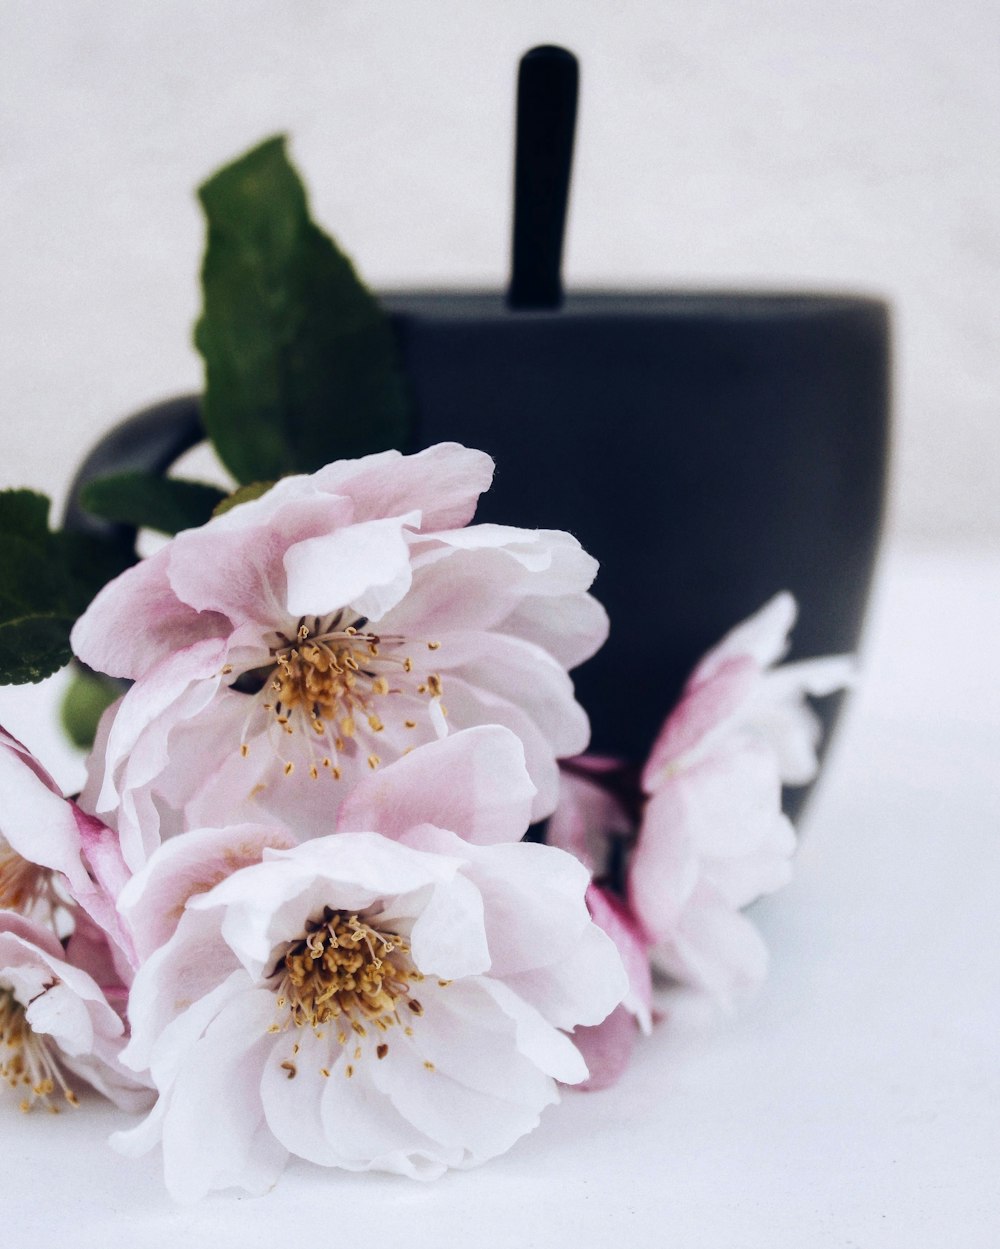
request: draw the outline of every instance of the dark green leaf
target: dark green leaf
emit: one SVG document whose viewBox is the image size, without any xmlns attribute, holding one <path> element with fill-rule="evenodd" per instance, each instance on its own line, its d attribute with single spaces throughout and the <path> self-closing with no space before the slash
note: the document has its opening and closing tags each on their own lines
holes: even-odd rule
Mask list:
<svg viewBox="0 0 1000 1249">
<path fill-rule="evenodd" d="M 127 566 L 132 556 L 128 550 L 101 539 L 68 532 L 50 533 L 47 526 L 48 499 L 28 491 L 1 491 L 0 496 L 0 684 L 36 682 L 52 674 L 71 659 L 69 635 L 73 625 L 98 590 Z"/>
<path fill-rule="evenodd" d="M 64 729 L 75 746 L 88 750 L 93 744 L 101 716 L 107 707 L 123 693 L 122 683 L 78 665 L 65 694 L 61 709 L 61 718 Z"/>
<path fill-rule="evenodd" d="M 86 510 L 104 519 L 138 528 L 147 528 L 171 535 L 184 529 L 202 525 L 211 517 L 215 508 L 227 497 L 226 492 L 210 484 L 138 472 L 127 472 L 90 481 L 81 494 L 81 503 Z"/>
<path fill-rule="evenodd" d="M 65 665 L 71 657 L 69 634 L 75 620 L 74 616 L 31 614 L 13 618 L 6 617 L 0 621 L 0 684 L 14 684 L 35 683 L 53 674 Z"/>
<path fill-rule="evenodd" d="M 27 538 L 36 537 L 39 541 L 43 541 L 48 531 L 48 517 L 50 502 L 45 495 L 25 489 L 0 490 L 0 534 L 19 534 Z"/>
<path fill-rule="evenodd" d="M 287 158 L 283 137 L 272 138 L 212 177 L 198 192 L 208 220 L 208 242 L 202 270 L 204 305 L 194 338 L 206 364 L 205 423 L 220 457 L 240 483 L 276 479 L 290 472 L 313 471 L 332 460 L 405 445 L 408 432 L 408 400 L 388 319 L 357 276 L 349 260 L 310 219 L 303 185 Z"/>
</svg>

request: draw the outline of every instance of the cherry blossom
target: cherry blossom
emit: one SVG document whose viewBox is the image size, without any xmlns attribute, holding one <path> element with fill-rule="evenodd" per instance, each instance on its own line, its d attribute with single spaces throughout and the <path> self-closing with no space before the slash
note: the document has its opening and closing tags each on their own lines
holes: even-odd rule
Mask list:
<svg viewBox="0 0 1000 1249">
<path fill-rule="evenodd" d="M 114 1139 L 118 1149 L 135 1154 L 162 1143 L 167 1188 L 182 1201 L 234 1184 L 256 1193 L 273 1185 L 290 1155 L 349 1170 L 385 1170 L 425 1179 L 480 1163 L 504 1151 L 537 1124 L 542 1109 L 558 1100 L 558 1084 L 585 1081 L 588 1069 L 570 1034 L 606 1019 L 629 990 L 616 945 L 591 918 L 585 899 L 590 875 L 572 856 L 549 846 L 521 842 L 533 798 L 519 741 L 502 727 L 480 727 L 429 743 L 360 782 L 340 811 L 336 831 L 290 847 L 261 827 L 195 830 L 158 848 L 122 893 L 121 908 L 135 923 L 151 914 L 167 916 L 166 923 L 138 938 L 141 948 L 153 947 L 136 976 L 131 1001 L 132 1038 L 123 1057 L 136 1071 L 148 1071 L 160 1097 L 147 1121 Z"/>
<path fill-rule="evenodd" d="M 136 681 L 104 724 L 83 805 L 118 829 L 127 862 L 138 869 L 162 838 L 188 827 L 271 820 L 294 825 L 299 835 L 321 835 L 350 781 L 453 729 L 484 723 L 504 724 L 520 737 L 535 788 L 533 819 L 542 818 L 557 804 L 557 759 L 581 752 L 590 732 L 566 671 L 591 655 L 607 635 L 606 613 L 587 592 L 597 565 L 567 533 L 468 523 L 493 471 L 488 455 L 445 443 L 411 457 L 390 452 L 333 464 L 313 475 L 285 478 L 263 495 L 182 534 L 104 588 L 73 631 L 73 648 L 91 667 Z"/>
<path fill-rule="evenodd" d="M 0 907 L 17 911 L 68 937 L 74 927 L 85 926 L 91 946 L 98 938 L 109 942 L 109 954 L 124 984 L 129 982 L 135 961 L 131 938 L 117 910 L 116 899 L 129 874 L 121 855 L 117 834 L 62 795 L 57 783 L 25 746 L 0 727 L 0 894 Z"/>
<path fill-rule="evenodd" d="M 72 963 L 54 934 L 21 914 L 0 910 L 0 1077 L 19 1094 L 22 1111 L 39 1104 L 55 1111 L 63 1101 L 76 1107 L 81 1080 L 126 1110 L 139 1111 L 149 1105 L 151 1098 L 147 1083 L 120 1065 L 119 1058 L 124 1040 L 124 1023 L 101 986 L 86 970 Z"/>
<path fill-rule="evenodd" d="M 650 938 L 655 966 L 675 980 L 702 989 L 727 1005 L 763 979 L 768 959 L 762 938 L 741 909 L 789 881 L 796 834 L 781 808 L 781 784 L 802 784 L 815 776 L 819 725 L 804 696 L 828 694 L 851 680 L 852 664 L 844 657 L 831 657 L 774 668 L 785 652 L 796 609 L 790 594 L 780 594 L 732 632 L 699 663 L 659 734 L 643 772 L 642 785 L 648 796 L 628 874 L 628 905 Z"/>
</svg>

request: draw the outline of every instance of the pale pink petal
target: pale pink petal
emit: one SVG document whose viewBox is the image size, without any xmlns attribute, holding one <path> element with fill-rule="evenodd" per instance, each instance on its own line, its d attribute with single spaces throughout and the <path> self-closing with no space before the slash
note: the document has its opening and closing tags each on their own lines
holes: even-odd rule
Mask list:
<svg viewBox="0 0 1000 1249">
<path fill-rule="evenodd" d="M 665 787 L 648 801 L 638 839 L 629 863 L 628 876 L 628 902 L 631 913 L 635 915 L 651 940 L 674 930 L 700 879 L 701 863 L 694 837 L 686 818 L 683 788 L 675 784 Z"/>
<path fill-rule="evenodd" d="M 320 1104 L 320 1127 L 336 1159 L 330 1164 L 352 1171 L 378 1170 L 422 1180 L 435 1178 L 443 1173 L 445 1166 L 438 1158 L 439 1147 L 409 1122 L 373 1084 L 369 1062 L 363 1062 L 354 1078 L 346 1079 L 347 1056 L 342 1054 L 330 1069 L 331 1074 L 324 1087 Z M 350 1133 L 344 1131 L 345 1123 L 351 1125 Z"/>
<path fill-rule="evenodd" d="M 62 947 L 46 929 L 13 912 L 0 911 L 0 983 L 24 1006 L 26 1023 L 60 1068 L 71 1072 L 120 1106 L 134 1111 L 150 1104 L 146 1086 L 119 1063 L 124 1040 L 122 1020 L 90 973 L 67 962 Z"/>
<path fill-rule="evenodd" d="M 576 1084 L 587 1078 L 587 1068 L 580 1053 L 565 1033 L 551 1026 L 543 1015 L 511 989 L 502 979 L 484 978 L 480 982 L 482 987 L 515 1024 L 517 1047 L 534 1065 L 560 1083 Z"/>
<path fill-rule="evenodd" d="M 284 556 L 290 547 L 350 523 L 354 514 L 349 501 L 317 493 L 307 478 L 291 478 L 279 483 L 261 498 L 236 507 L 202 527 L 178 535 L 168 547 L 170 583 L 179 600 L 201 611 L 224 614 L 236 625 L 250 620 L 264 624 L 282 619 L 287 613 Z"/>
<path fill-rule="evenodd" d="M 504 1102 L 529 1107 L 536 1113 L 538 1107 L 553 1103 L 556 1099 L 549 1078 L 512 1044 L 516 1036 L 516 1022 L 497 1007 L 477 978 L 472 978 L 448 984 L 434 999 L 434 1008 L 422 1015 L 419 1031 L 414 1031 L 413 1044 L 421 1056 L 433 1062 L 435 1068 L 465 1087 L 500 1096 Z M 498 1068 L 498 1060 L 507 1068 L 502 1079 Z"/>
<path fill-rule="evenodd" d="M 451 830 L 468 841 L 480 844 L 520 841 L 528 826 L 535 789 L 525 769 L 523 746 L 515 734 L 497 725 L 469 728 L 419 747 L 399 760 L 357 782 L 340 809 L 337 828 L 341 831 L 376 831 L 385 836 L 398 838 L 415 825 L 427 823 Z M 462 776 L 462 784 L 455 784 L 455 777 Z"/>
<path fill-rule="evenodd" d="M 411 928 L 410 941 L 413 963 L 422 974 L 450 980 L 486 973 L 491 970 L 491 953 L 487 940 L 483 900 L 479 891 L 465 875 L 457 875 L 448 882 L 448 888 L 434 888 Z M 404 910 L 406 903 L 388 901 L 383 912 L 385 925 L 393 927 L 394 910 Z"/>
<path fill-rule="evenodd" d="M 246 988 L 249 979 L 230 949 L 218 937 L 218 921 L 199 912 L 185 911 L 169 945 L 158 948 L 145 960 L 131 988 L 129 1000 L 130 1039 L 121 1060 L 135 1072 L 150 1071 L 159 1088 L 172 1079 L 184 1050 L 198 1037 L 223 1004 Z"/>
<path fill-rule="evenodd" d="M 652 1029 L 652 989 L 648 942 L 640 924 L 622 900 L 605 889 L 592 884 L 587 893 L 587 905 L 594 922 L 611 938 L 622 960 L 630 987 L 622 1005 L 633 1017 L 643 1032 L 648 1035 Z"/>
<path fill-rule="evenodd" d="M 652 956 L 654 968 L 680 982 L 702 990 L 728 1009 L 732 1009 L 738 1000 L 757 987 L 766 976 L 768 957 L 763 940 L 751 921 L 725 903 L 707 897 L 699 904 L 689 908 L 681 925 L 671 938 L 655 947 Z"/>
<path fill-rule="evenodd" d="M 506 1151 L 518 1139 L 537 1126 L 540 1107 L 528 1107 L 504 1100 L 492 1090 L 479 1090 L 460 1083 L 441 1070 L 427 1070 L 424 1059 L 415 1046 L 403 1045 L 392 1061 L 374 1065 L 369 1072 L 373 1084 L 390 1099 L 394 1107 L 420 1131 L 439 1145 L 436 1152 L 443 1162 L 453 1167 L 476 1165 Z M 494 1089 L 503 1089 L 508 1075 L 505 1061 L 511 1050 L 506 1048 L 497 1054 L 497 1079 Z M 557 1100 L 550 1088 L 547 1101 Z"/>
<path fill-rule="evenodd" d="M 571 670 L 594 655 L 607 640 L 610 624 L 606 610 L 598 600 L 589 594 L 567 594 L 559 597 L 527 597 L 501 621 L 503 632 L 543 647 L 567 670 Z"/>
<path fill-rule="evenodd" d="M 782 782 L 787 785 L 803 785 L 813 780 L 818 770 L 817 748 L 822 737 L 822 724 L 803 698 L 806 694 L 822 697 L 853 684 L 857 670 L 852 659 L 846 656 L 832 656 L 783 666 L 765 674 L 750 716 L 752 727 L 765 737 L 777 755 Z"/>
<path fill-rule="evenodd" d="M 731 726 L 753 696 L 760 676 L 759 670 L 753 660 L 740 656 L 733 656 L 722 661 L 715 667 L 710 677 L 698 683 L 690 682 L 677 705 L 667 718 L 655 742 L 643 772 L 641 784 L 645 792 L 652 793 L 662 781 L 664 774 L 686 762 L 686 757 L 707 746 L 716 734 Z"/>
<path fill-rule="evenodd" d="M 139 957 L 145 959 L 172 936 L 191 897 L 207 892 L 238 869 L 261 861 L 264 848 L 289 848 L 296 843 L 287 831 L 264 825 L 241 824 L 219 829 L 197 829 L 163 844 L 140 871 L 133 876 L 118 898 L 118 904 L 134 935 Z"/>
<path fill-rule="evenodd" d="M 164 548 L 106 584 L 71 631 L 71 644 L 75 655 L 96 670 L 116 677 L 137 678 L 175 652 L 210 638 L 223 638 L 231 626 L 224 616 L 211 612 L 200 612 L 177 597 L 169 582 L 170 548 Z"/>
<path fill-rule="evenodd" d="M 21 744 L 0 729 L 0 792 L 4 793 L 0 813 L 0 835 L 21 858 L 60 875 L 71 897 L 114 942 L 124 957 L 119 967 L 128 978 L 128 966 L 133 960 L 132 944 L 115 908 L 115 899 L 128 874 L 114 833 L 97 820 L 83 813 L 73 802 L 62 797 L 48 773 L 35 761 Z"/>
<path fill-rule="evenodd" d="M 0 808 L 0 834 L 20 856 L 30 862 L 63 874 L 73 888 L 90 888 L 91 883 L 81 857 L 81 834 L 74 805 L 62 796 L 42 768 L 29 764 L 23 750 L 9 745 L 9 739 L 0 743 L 0 792 L 4 796 Z"/>
<path fill-rule="evenodd" d="M 633 830 L 632 820 L 616 794 L 599 781 L 600 772 L 594 771 L 593 778 L 585 773 L 598 761 L 586 754 L 569 761 L 560 771 L 560 794 L 558 806 L 549 819 L 546 830 L 547 843 L 574 855 L 594 875 L 600 875 L 606 868 L 612 838 L 629 835 Z M 599 760 L 611 770 L 619 769 L 622 765 L 616 760 Z"/>
<path fill-rule="evenodd" d="M 636 1018 L 621 1004 L 600 1024 L 575 1029 L 572 1038 L 588 1067 L 589 1077 L 574 1087 L 581 1091 L 596 1091 L 610 1087 L 619 1080 L 628 1066 L 638 1034 Z"/>
<path fill-rule="evenodd" d="M 787 651 L 788 636 L 795 622 L 797 607 L 794 597 L 786 591 L 776 595 L 753 615 L 730 631 L 700 662 L 692 674 L 691 684 L 698 684 L 712 677 L 723 664 L 734 658 L 749 658 L 760 671 L 778 662 Z"/>
<path fill-rule="evenodd" d="M 551 752 L 561 758 L 581 753 L 589 739 L 589 722 L 582 708 L 575 702 L 572 681 L 563 668 L 541 647 L 527 641 L 498 634 L 452 632 L 443 636 L 437 658 L 444 683 L 443 702 L 448 705 L 448 681 L 454 674 L 473 689 L 503 697 L 515 696 L 517 706 L 530 716 L 551 746 Z"/>
<path fill-rule="evenodd" d="M 567 1030 L 580 1025 L 588 1026 L 600 1023 L 628 995 L 630 985 L 619 952 L 611 938 L 595 924 L 590 924 L 580 932 L 571 952 L 563 958 L 558 969 L 551 964 L 507 975 L 504 982 L 525 1002 L 535 1007 L 558 1027 Z"/>
<path fill-rule="evenodd" d="M 590 875 L 572 856 L 542 844 L 524 843 L 477 846 L 466 843 L 449 831 L 425 826 L 411 830 L 404 839 L 407 846 L 439 856 L 464 860 L 461 872 L 477 886 L 485 905 L 485 922 L 492 974 L 505 977 L 552 965 L 559 969 L 572 956 L 584 932 L 593 928 L 584 898 Z M 595 966 L 594 981 L 599 980 Z"/>
<path fill-rule="evenodd" d="M 313 478 L 318 488 L 351 499 L 357 521 L 388 515 L 398 515 L 416 509 L 422 511 L 422 528 L 427 531 L 463 526 L 472 519 L 480 495 L 490 487 L 493 475 L 493 461 L 487 454 L 453 443 L 440 443 L 412 456 L 403 456 L 395 449 L 356 460 L 339 461 L 320 470 Z"/>
<path fill-rule="evenodd" d="M 524 749 L 525 761 L 529 776 L 537 791 L 532 805 L 531 822 L 543 819 L 556 808 L 559 794 L 559 770 L 549 742 L 535 721 L 520 705 L 491 690 L 472 685 L 453 671 L 448 678 L 443 700 L 447 706 L 449 723 L 454 729 L 484 723 L 498 724 L 512 731 L 520 740 Z"/>
</svg>

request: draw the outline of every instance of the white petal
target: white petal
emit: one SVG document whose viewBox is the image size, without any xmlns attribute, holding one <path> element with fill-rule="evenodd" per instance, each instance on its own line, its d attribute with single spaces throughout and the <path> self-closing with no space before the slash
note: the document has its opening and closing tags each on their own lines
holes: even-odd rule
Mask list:
<svg viewBox="0 0 1000 1249">
<path fill-rule="evenodd" d="M 501 1096 L 471 1088 L 453 1079 L 442 1070 L 427 1068 L 416 1035 L 412 1042 L 393 1046 L 386 1060 L 370 1067 L 370 1078 L 377 1088 L 390 1097 L 395 1108 L 419 1130 L 438 1143 L 438 1155 L 451 1166 L 475 1165 L 506 1151 L 521 1136 L 537 1125 L 539 1108 L 531 1109 L 503 1100 L 505 1073 L 502 1050 L 494 1055 L 498 1061 L 496 1086 Z"/>
<path fill-rule="evenodd" d="M 556 1026 L 568 1030 L 578 1025 L 595 1025 L 601 1022 L 623 1001 L 630 987 L 620 954 L 611 938 L 593 922 L 581 932 L 570 955 L 559 961 L 506 977 L 505 983 Z"/>
<path fill-rule="evenodd" d="M 422 973 L 452 980 L 489 970 L 491 959 L 485 928 L 482 896 L 472 882 L 457 875 L 447 886 L 434 888 L 413 924 L 410 939 L 414 963 Z"/>
<path fill-rule="evenodd" d="M 322 615 L 350 606 L 363 616 L 377 621 L 406 594 L 410 584 L 410 551 L 403 531 L 420 525 L 419 511 L 404 515 L 360 523 L 293 545 L 285 554 L 284 563 L 288 578 L 287 607 L 292 616 Z"/>
<path fill-rule="evenodd" d="M 166 1185 L 177 1201 L 194 1201 L 213 1189 L 237 1185 L 255 1194 L 265 1191 L 278 1179 L 287 1159 L 287 1151 L 274 1141 L 265 1120 L 259 1092 L 264 1067 L 276 1042 L 267 1029 L 273 1019 L 274 999 L 268 991 L 248 991 L 230 1001 L 186 1056 L 171 1090 L 169 1109 L 163 1121 L 162 1138 Z"/>
<path fill-rule="evenodd" d="M 479 982 L 515 1024 L 517 1045 L 523 1054 L 538 1068 L 562 1083 L 575 1084 L 587 1078 L 587 1069 L 580 1053 L 565 1034 L 552 1026 L 537 1010 L 501 981 L 484 978 Z"/>
</svg>

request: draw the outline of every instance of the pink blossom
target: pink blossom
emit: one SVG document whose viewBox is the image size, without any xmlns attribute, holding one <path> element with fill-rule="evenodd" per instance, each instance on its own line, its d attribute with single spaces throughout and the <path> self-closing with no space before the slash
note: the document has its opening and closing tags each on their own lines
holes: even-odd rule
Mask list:
<svg viewBox="0 0 1000 1249">
<path fill-rule="evenodd" d="M 753 924 L 740 912 L 747 904 L 787 883 L 796 836 L 781 808 L 781 783 L 803 783 L 815 775 L 819 724 L 805 702 L 805 694 L 828 694 L 851 678 L 851 663 L 841 656 L 772 668 L 785 652 L 796 609 L 791 595 L 781 594 L 732 632 L 699 663 L 657 739 L 642 775 L 648 797 L 628 875 L 628 902 L 652 942 L 654 966 L 674 979 L 704 990 L 726 1004 L 759 982 L 766 970 L 766 949 Z"/>
<path fill-rule="evenodd" d="M 583 750 L 590 730 L 566 672 L 596 651 L 607 631 L 606 614 L 587 592 L 597 565 L 567 533 L 468 524 L 493 471 L 489 457 L 451 443 L 405 458 L 394 451 L 330 465 L 313 476 L 284 478 L 267 493 L 183 534 L 105 588 L 75 627 L 72 644 L 80 657 L 99 670 L 136 681 L 105 725 L 85 803 L 119 830 L 128 864 L 138 869 L 162 838 L 189 826 L 278 820 L 305 835 L 321 835 L 350 781 L 453 729 L 489 722 L 505 725 L 522 740 L 535 794 L 533 818 L 546 816 L 557 801 L 557 759 Z"/>
<path fill-rule="evenodd" d="M 0 910 L 0 1076 L 21 1095 L 21 1108 L 27 1110 L 38 1103 L 56 1110 L 61 1099 L 76 1106 L 78 1082 L 83 1081 L 123 1108 L 134 1111 L 148 1107 L 151 1095 L 145 1082 L 119 1064 L 119 1056 L 124 1040 L 124 1024 L 99 985 L 87 971 L 70 963 L 54 934 L 16 912 Z"/>
<path fill-rule="evenodd" d="M 27 748 L 0 727 L 0 889 L 0 907 L 18 911 L 53 928 L 77 925 L 86 917 L 92 944 L 95 930 L 110 944 L 109 955 L 126 984 L 135 960 L 131 940 L 116 908 L 116 899 L 129 874 L 121 855 L 116 834 L 63 795 L 54 780 Z"/>
<path fill-rule="evenodd" d="M 132 919 L 154 912 L 171 916 L 135 979 L 130 1007 L 133 1035 L 124 1057 L 136 1070 L 148 1070 L 160 1098 L 146 1122 L 114 1139 L 122 1151 L 136 1154 L 162 1142 L 167 1188 L 182 1201 L 234 1184 L 256 1193 L 273 1185 L 290 1154 L 327 1166 L 432 1178 L 450 1167 L 470 1167 L 502 1152 L 535 1126 L 544 1107 L 558 1100 L 557 1084 L 586 1080 L 587 1067 L 568 1033 L 604 1020 L 628 990 L 620 956 L 586 909 L 587 871 L 571 857 L 555 848 L 521 842 L 532 800 L 521 745 L 507 729 L 482 726 L 419 747 L 410 755 L 363 780 L 340 812 L 337 832 L 283 849 L 262 829 L 200 829 L 160 846 L 122 894 L 122 908 Z"/>
</svg>

